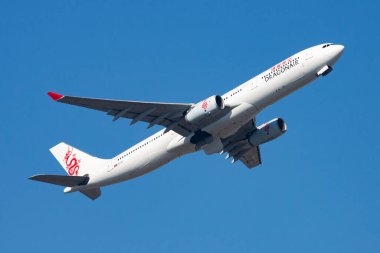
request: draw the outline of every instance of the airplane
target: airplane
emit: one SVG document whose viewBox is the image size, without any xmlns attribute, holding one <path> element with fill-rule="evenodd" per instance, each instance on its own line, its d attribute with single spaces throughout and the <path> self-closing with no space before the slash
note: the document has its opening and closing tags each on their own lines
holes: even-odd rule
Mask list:
<svg viewBox="0 0 380 253">
<path fill-rule="evenodd" d="M 97 199 L 101 194 L 101 187 L 121 182 L 141 176 L 158 168 L 183 155 L 202 150 L 208 155 L 226 153 L 226 159 L 231 158 L 232 162 L 240 161 L 247 167 L 251 169 L 261 164 L 260 145 L 277 138 L 286 132 L 287 128 L 285 121 L 281 118 L 276 118 L 258 126 L 256 124 L 256 117 L 263 109 L 318 78 L 330 74 L 333 66 L 344 52 L 344 46 L 331 43 L 326 43 L 308 48 L 291 56 L 258 75 L 252 78 L 221 96 L 214 95 L 196 103 L 166 103 L 100 99 L 68 96 L 51 92 L 47 93 L 54 101 L 88 108 L 104 112 L 113 117 L 113 122 L 122 118 L 131 119 L 131 125 L 142 121 L 148 123 L 148 129 L 159 124 L 163 129 L 114 157 L 110 159 L 101 159 L 85 153 L 63 142 L 51 148 L 51 152 L 65 170 L 68 175 L 49 175 L 41 174 L 32 176 L 28 179 L 64 186 L 64 193 L 80 192 L 92 200 Z"/>
</svg>

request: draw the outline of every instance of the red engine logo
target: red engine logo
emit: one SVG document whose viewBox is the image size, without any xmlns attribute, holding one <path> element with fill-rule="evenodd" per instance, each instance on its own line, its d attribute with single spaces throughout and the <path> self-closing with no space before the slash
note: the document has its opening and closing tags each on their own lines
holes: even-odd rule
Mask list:
<svg viewBox="0 0 380 253">
<path fill-rule="evenodd" d="M 202 107 L 205 111 L 207 108 L 208 104 L 207 100 L 204 100 L 202 104 Z"/>
<path fill-rule="evenodd" d="M 77 175 L 80 168 L 79 164 L 80 162 L 80 160 L 78 160 L 75 153 L 73 153 L 73 147 L 68 146 L 68 149 L 65 155 L 64 160 L 64 161 L 66 165 L 66 169 L 68 173 L 70 176 Z"/>
</svg>

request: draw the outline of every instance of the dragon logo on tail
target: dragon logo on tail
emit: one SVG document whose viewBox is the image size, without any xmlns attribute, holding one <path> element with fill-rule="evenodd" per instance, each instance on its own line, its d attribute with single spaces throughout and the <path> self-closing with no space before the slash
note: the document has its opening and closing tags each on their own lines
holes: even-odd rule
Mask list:
<svg viewBox="0 0 380 253">
<path fill-rule="evenodd" d="M 64 158 L 64 161 L 66 165 L 66 169 L 68 173 L 70 176 L 77 175 L 80 168 L 79 164 L 81 160 L 76 157 L 76 153 L 73 153 L 74 149 L 72 148 L 74 147 L 68 146 L 68 148 Z"/>
</svg>

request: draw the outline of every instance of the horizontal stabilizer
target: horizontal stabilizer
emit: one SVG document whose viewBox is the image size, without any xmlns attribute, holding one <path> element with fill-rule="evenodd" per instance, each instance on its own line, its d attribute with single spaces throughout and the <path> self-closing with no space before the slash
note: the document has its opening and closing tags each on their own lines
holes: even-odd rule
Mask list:
<svg viewBox="0 0 380 253">
<path fill-rule="evenodd" d="M 85 176 L 76 176 L 56 175 L 45 175 L 41 174 L 39 175 L 35 175 L 31 177 L 29 177 L 29 179 L 42 182 L 58 185 L 69 187 L 71 187 L 79 185 L 84 185 L 88 183 L 89 177 Z"/>
<path fill-rule="evenodd" d="M 97 199 L 101 194 L 101 192 L 100 188 L 95 188 L 91 189 L 88 189 L 80 190 L 80 192 L 89 198 L 93 200 Z"/>
</svg>

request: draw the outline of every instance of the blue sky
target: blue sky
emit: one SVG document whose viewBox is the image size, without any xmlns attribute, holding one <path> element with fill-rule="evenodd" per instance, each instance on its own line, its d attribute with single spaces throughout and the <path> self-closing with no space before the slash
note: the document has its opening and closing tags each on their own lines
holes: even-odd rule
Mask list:
<svg viewBox="0 0 380 253">
<path fill-rule="evenodd" d="M 379 3 L 375 1 L 317 1 L 182 1 L 17 1 L 0 1 L 0 76 L 2 119 L 0 126 L 1 159 L 0 210 L 0 252 L 74 252 L 263 252 L 380 252 L 380 193 L 379 85 L 378 64 L 380 39 L 379 30 Z M 142 122 L 130 127 L 125 119 L 114 122 L 103 113 L 51 102 L 45 92 L 52 91 L 70 95 L 165 102 L 195 102 L 214 94 L 221 94 L 300 50 L 324 42 L 333 42 L 346 45 L 345 52 L 332 74 L 313 83 L 263 111 L 258 117 L 258 123 L 280 116 L 288 123 L 288 132 L 277 140 L 262 146 L 263 165 L 251 171 L 239 163 L 232 165 L 220 155 L 208 156 L 198 153 L 183 157 L 141 178 L 104 188 L 102 197 L 94 202 L 77 193 L 64 195 L 61 187 L 29 181 L 27 177 L 37 173 L 64 174 L 63 170 L 49 152 L 49 148 L 63 141 L 98 157 L 111 157 L 160 129 L 146 130 Z"/>
</svg>

